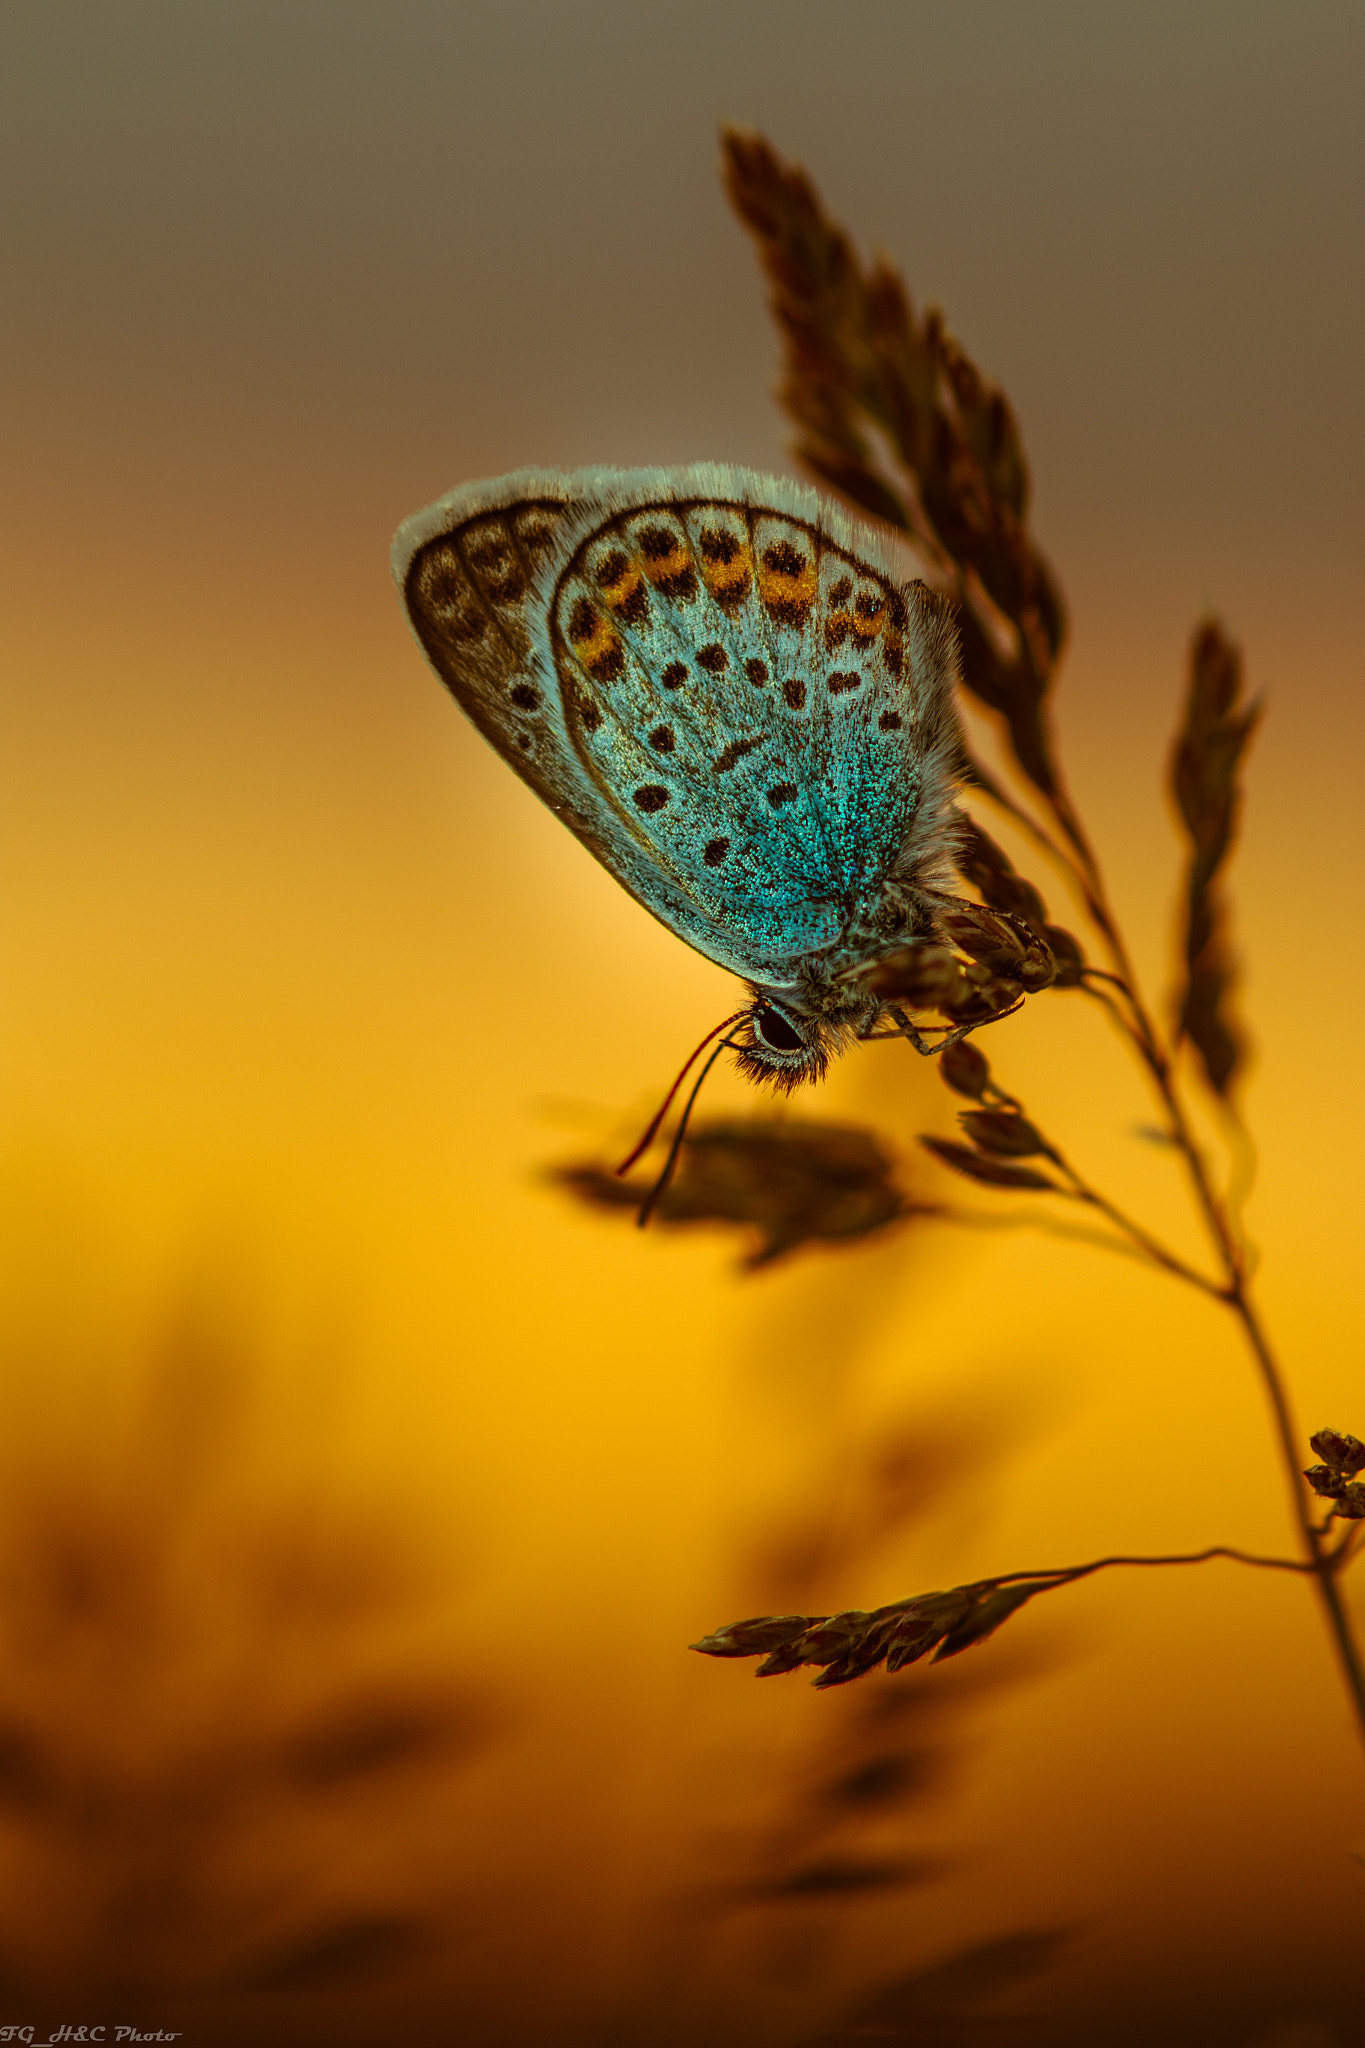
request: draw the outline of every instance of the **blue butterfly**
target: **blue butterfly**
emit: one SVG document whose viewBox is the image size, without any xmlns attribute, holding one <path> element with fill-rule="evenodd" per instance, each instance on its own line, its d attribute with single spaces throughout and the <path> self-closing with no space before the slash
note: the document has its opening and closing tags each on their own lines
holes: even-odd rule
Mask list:
<svg viewBox="0 0 1365 2048">
<path fill-rule="evenodd" d="M 860 970 L 915 938 L 929 937 L 952 870 L 958 649 L 949 603 L 919 581 L 905 581 L 888 542 L 811 489 L 738 468 L 700 467 L 560 474 L 530 470 L 461 487 L 404 522 L 393 543 L 393 569 L 415 634 L 441 679 L 489 742 L 639 902 L 706 957 L 746 978 L 752 1001 L 723 1027 L 750 1077 L 790 1087 L 822 1075 L 832 1054 L 871 1034 L 887 1005 L 860 980 Z"/>
</svg>

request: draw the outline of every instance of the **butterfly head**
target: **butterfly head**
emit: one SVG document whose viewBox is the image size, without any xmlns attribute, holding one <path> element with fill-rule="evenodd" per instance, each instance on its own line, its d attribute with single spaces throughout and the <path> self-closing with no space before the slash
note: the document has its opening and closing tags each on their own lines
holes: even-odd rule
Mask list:
<svg viewBox="0 0 1365 2048">
<path fill-rule="evenodd" d="M 868 1005 L 866 999 L 856 1005 L 859 1015 L 843 1014 L 851 1006 L 841 1000 L 836 1015 L 829 1003 L 798 998 L 796 991 L 776 992 L 754 989 L 754 1000 L 744 1015 L 735 1039 L 738 1066 L 751 1081 L 770 1084 L 787 1093 L 804 1083 L 822 1080 L 831 1059 L 868 1020 L 861 1013 Z M 874 1001 L 870 1007 L 877 1011 L 882 1005 Z"/>
</svg>

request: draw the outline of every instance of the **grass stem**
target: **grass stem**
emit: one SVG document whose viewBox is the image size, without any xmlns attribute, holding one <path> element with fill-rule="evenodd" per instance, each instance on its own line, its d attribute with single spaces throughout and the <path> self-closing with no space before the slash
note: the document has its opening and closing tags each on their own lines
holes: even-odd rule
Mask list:
<svg viewBox="0 0 1365 2048">
<path fill-rule="evenodd" d="M 1311 1573 L 1361 1740 L 1365 1745 L 1365 1665 L 1339 1581 L 1352 1550 L 1348 1542 L 1330 1549 L 1324 1532 L 1315 1522 L 1299 1464 L 1299 1437 L 1284 1377 L 1251 1294 L 1245 1251 L 1231 1225 L 1181 1099 L 1173 1061 L 1141 997 L 1130 956 L 1108 900 L 1099 864 L 1061 783 L 1051 803 L 1060 828 L 1076 852 L 1086 906 L 1109 951 L 1132 1013 L 1130 1019 L 1113 1006 L 1150 1076 L 1169 1121 L 1171 1140 L 1183 1158 L 1197 1206 L 1225 1276 L 1222 1286 L 1215 1285 L 1171 1255 L 1099 1196 L 1078 1182 L 1078 1193 L 1104 1212 L 1160 1264 L 1220 1299 L 1235 1317 L 1253 1357 L 1270 1407 L 1274 1434 L 1290 1492 L 1292 1512 L 1304 1553 L 1302 1569 Z"/>
</svg>

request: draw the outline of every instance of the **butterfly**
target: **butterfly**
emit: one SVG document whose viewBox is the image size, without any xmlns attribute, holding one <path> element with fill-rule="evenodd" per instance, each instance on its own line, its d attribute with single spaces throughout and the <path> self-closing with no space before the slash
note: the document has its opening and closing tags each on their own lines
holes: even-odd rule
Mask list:
<svg viewBox="0 0 1365 2048">
<path fill-rule="evenodd" d="M 688 944 L 746 980 L 751 1000 L 722 1029 L 749 1076 L 788 1088 L 823 1075 L 831 1055 L 871 1033 L 888 1005 L 859 978 L 868 964 L 935 931 L 935 906 L 952 872 L 958 643 L 948 600 L 905 575 L 889 542 L 809 487 L 733 467 L 699 467 L 559 473 L 530 470 L 462 486 L 405 521 L 393 542 L 393 570 L 415 635 L 434 669 L 481 733 L 628 892 Z"/>
</svg>

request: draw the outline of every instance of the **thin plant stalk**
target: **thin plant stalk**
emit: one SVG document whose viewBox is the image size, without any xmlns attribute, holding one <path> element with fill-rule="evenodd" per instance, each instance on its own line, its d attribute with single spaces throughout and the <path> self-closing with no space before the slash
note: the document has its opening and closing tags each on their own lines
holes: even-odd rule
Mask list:
<svg viewBox="0 0 1365 2048">
<path fill-rule="evenodd" d="M 1338 1580 L 1347 1553 L 1330 1551 L 1311 1511 L 1301 1475 L 1299 1439 L 1286 1382 L 1251 1294 L 1244 1253 L 1231 1227 L 1178 1092 L 1173 1064 L 1142 998 L 1121 929 L 1110 907 L 1098 862 L 1069 800 L 1060 790 L 1052 803 L 1058 822 L 1077 852 L 1085 905 L 1104 940 L 1132 1012 L 1127 1034 L 1150 1075 L 1169 1122 L 1169 1134 L 1186 1167 L 1199 1211 L 1224 1274 L 1224 1285 L 1215 1288 L 1149 1239 L 1143 1247 L 1163 1268 L 1217 1296 L 1235 1317 L 1250 1350 L 1270 1406 L 1275 1438 L 1290 1492 L 1295 1523 L 1352 1706 L 1358 1734 L 1365 1745 L 1365 1663 Z M 1147 1235 L 1089 1188 L 1084 1194 L 1141 1244 Z"/>
</svg>

